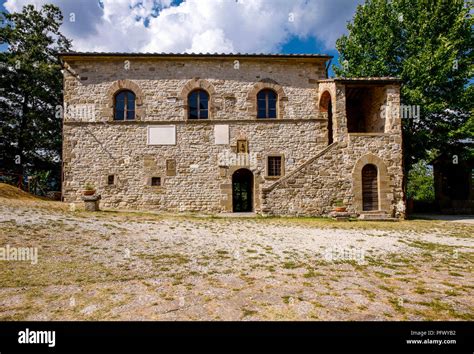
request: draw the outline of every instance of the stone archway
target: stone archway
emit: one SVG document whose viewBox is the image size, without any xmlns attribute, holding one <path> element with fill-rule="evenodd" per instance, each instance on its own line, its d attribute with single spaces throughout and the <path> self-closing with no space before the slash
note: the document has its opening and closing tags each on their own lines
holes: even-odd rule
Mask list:
<svg viewBox="0 0 474 354">
<path fill-rule="evenodd" d="M 378 211 L 384 212 L 391 215 L 389 193 L 390 180 L 385 162 L 378 156 L 371 154 L 367 154 L 358 159 L 355 165 L 352 173 L 354 201 L 354 208 L 357 213 L 360 213 L 368 211 L 374 211 L 376 206 Z M 377 201 L 373 201 L 375 197 Z"/>
<path fill-rule="evenodd" d="M 320 111 L 327 120 L 327 133 L 328 145 L 329 145 L 333 143 L 333 116 L 332 101 L 330 93 L 328 91 L 324 91 L 324 92 L 321 96 L 319 105 L 319 109 Z"/>
<path fill-rule="evenodd" d="M 247 100 L 249 107 L 248 112 L 251 117 L 256 118 L 258 106 L 257 105 L 257 95 L 261 90 L 265 89 L 269 89 L 274 91 L 277 95 L 277 119 L 282 119 L 285 117 L 284 106 L 284 102 L 289 101 L 284 91 L 282 86 L 275 81 L 267 78 L 268 79 L 262 79 L 254 85 L 247 95 Z"/>
<path fill-rule="evenodd" d="M 253 194 L 254 188 L 254 177 L 253 173 L 249 170 L 245 168 L 241 168 L 234 172 L 232 176 L 232 212 L 251 212 L 254 210 L 253 203 L 254 198 Z"/>
<path fill-rule="evenodd" d="M 132 91 L 135 95 L 135 120 L 139 120 L 143 119 L 145 114 L 143 102 L 144 96 L 143 92 L 139 85 L 134 82 L 130 80 L 118 80 L 113 83 L 106 91 L 106 106 L 103 110 L 102 115 L 111 121 L 113 120 L 114 110 L 114 98 L 116 93 L 123 90 L 128 90 Z"/>
<path fill-rule="evenodd" d="M 209 97 L 208 104 L 208 109 L 209 119 L 213 118 L 216 112 L 216 106 L 215 101 L 216 91 L 213 85 L 209 81 L 202 79 L 197 78 L 193 78 L 186 83 L 182 89 L 180 93 L 179 98 L 183 103 L 184 111 L 184 117 L 187 121 L 189 109 L 188 104 L 188 95 L 193 91 L 199 89 L 206 91 Z"/>
<path fill-rule="evenodd" d="M 366 164 L 362 169 L 361 173 L 362 175 L 362 211 L 374 211 L 378 210 L 379 206 L 378 181 L 378 174 L 377 167 L 372 164 Z"/>
</svg>

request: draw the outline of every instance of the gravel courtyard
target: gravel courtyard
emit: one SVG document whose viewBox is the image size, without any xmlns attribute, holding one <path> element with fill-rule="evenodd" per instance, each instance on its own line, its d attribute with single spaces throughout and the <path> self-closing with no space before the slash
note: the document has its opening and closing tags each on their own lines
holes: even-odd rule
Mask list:
<svg viewBox="0 0 474 354">
<path fill-rule="evenodd" d="M 69 210 L 69 206 L 58 202 L 9 199 L 0 197 L 0 248 L 38 247 L 37 265 L 29 261 L 0 260 L 0 320 L 474 320 L 474 285 L 473 278 L 474 246 L 474 225 L 441 221 L 416 220 L 399 222 L 342 222 L 313 218 L 220 218 L 211 216 L 179 215 L 107 211 L 96 213 Z"/>
</svg>

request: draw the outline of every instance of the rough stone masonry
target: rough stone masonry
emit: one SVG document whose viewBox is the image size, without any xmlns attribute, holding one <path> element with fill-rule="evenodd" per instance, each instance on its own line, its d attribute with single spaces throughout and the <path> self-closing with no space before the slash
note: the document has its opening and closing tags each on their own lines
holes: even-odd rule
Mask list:
<svg viewBox="0 0 474 354">
<path fill-rule="evenodd" d="M 64 67 L 63 179 L 62 184 L 63 201 L 71 203 L 80 203 L 85 184 L 92 184 L 101 196 L 101 207 L 147 209 L 175 212 L 228 212 L 251 211 L 266 215 L 323 215 L 329 213 L 336 204 L 345 206 L 351 214 L 379 213 L 398 218 L 404 218 L 401 123 L 400 114 L 400 81 L 394 78 L 327 78 L 326 66 L 331 57 L 326 55 L 185 54 L 64 53 L 60 57 Z M 196 110 L 206 115 L 206 119 L 191 119 Z M 118 120 L 117 111 L 124 111 L 127 119 Z M 193 101 L 195 92 L 201 97 L 197 107 Z M 276 113 L 274 118 L 265 116 L 273 108 Z"/>
</svg>

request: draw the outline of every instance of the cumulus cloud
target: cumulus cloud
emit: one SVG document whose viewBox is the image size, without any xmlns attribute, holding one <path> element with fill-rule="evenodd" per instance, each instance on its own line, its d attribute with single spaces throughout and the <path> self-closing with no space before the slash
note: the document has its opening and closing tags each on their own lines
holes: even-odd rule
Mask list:
<svg viewBox="0 0 474 354">
<path fill-rule="evenodd" d="M 40 6 L 45 3 L 54 3 L 63 10 L 64 20 L 62 30 L 66 36 L 73 39 L 74 50 L 83 51 L 110 51 L 187 52 L 255 52 L 260 53 L 278 52 L 284 44 L 295 37 L 303 39 L 310 37 L 318 40 L 324 45 L 326 50 L 334 47 L 335 40 L 345 31 L 346 22 L 351 19 L 357 5 L 357 1 L 337 0 L 191 0 L 182 1 L 172 0 L 7 0 L 4 6 L 9 12 L 20 11 L 25 4 Z M 71 13 L 75 21 L 71 21 Z"/>
</svg>

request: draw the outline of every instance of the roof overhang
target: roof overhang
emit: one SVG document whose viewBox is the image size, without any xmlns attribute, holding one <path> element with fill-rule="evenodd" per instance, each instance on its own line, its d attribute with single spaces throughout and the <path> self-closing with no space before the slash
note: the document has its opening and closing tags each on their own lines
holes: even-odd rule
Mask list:
<svg viewBox="0 0 474 354">
<path fill-rule="evenodd" d="M 75 60 L 105 60 L 125 58 L 146 59 L 171 59 L 188 60 L 211 59 L 255 59 L 286 60 L 305 62 L 317 62 L 326 61 L 333 58 L 333 56 L 321 54 L 268 54 L 246 53 L 225 54 L 221 53 L 205 53 L 201 54 L 191 53 L 184 53 L 180 54 L 174 53 L 123 53 L 113 52 L 109 53 L 101 52 L 63 52 L 58 54 L 58 57 L 64 61 Z"/>
<path fill-rule="evenodd" d="M 369 85 L 374 84 L 372 85 L 391 84 L 399 84 L 403 82 L 400 78 L 392 77 L 366 77 L 350 78 L 346 78 L 340 77 L 342 78 L 335 78 L 318 80 L 319 83 L 329 82 L 333 82 L 340 83 L 347 85 Z"/>
</svg>

